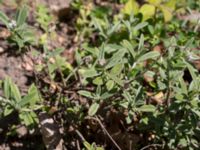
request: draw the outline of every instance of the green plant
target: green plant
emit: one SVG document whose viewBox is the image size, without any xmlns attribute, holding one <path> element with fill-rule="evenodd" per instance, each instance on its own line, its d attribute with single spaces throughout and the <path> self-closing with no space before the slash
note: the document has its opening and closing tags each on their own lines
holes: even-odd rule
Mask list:
<svg viewBox="0 0 200 150">
<path fill-rule="evenodd" d="M 141 13 L 143 17 L 143 21 L 148 20 L 146 19 L 153 18 L 156 14 L 157 16 L 157 10 L 160 10 L 163 14 L 165 22 L 167 22 L 171 20 L 173 15 L 172 16 L 173 10 L 174 12 L 176 8 L 176 4 L 180 3 L 179 2 L 179 0 L 169 0 L 166 2 L 161 1 L 163 0 L 147 0 L 145 4 L 144 4 L 140 7 L 136 0 L 129 0 L 126 4 L 123 10 L 124 13 L 130 15 L 131 13 L 136 14 Z"/>
<path fill-rule="evenodd" d="M 117 7 L 114 14 L 106 5 L 115 2 L 95 3 L 91 1 L 76 0 L 72 2 L 73 8 L 80 12 L 76 23 L 77 36 L 81 39 L 78 44 L 81 47 L 75 51 L 75 61 L 72 65 L 61 55 L 64 49 L 57 48 L 52 51 L 48 49 L 48 43 L 44 42 L 39 43 L 43 46 L 43 54 L 36 50 L 36 55 L 41 57 L 41 63 L 37 67 L 37 82 L 44 97 L 46 106 L 40 105 L 40 97 L 35 86 L 31 86 L 28 93 L 22 97 L 15 84 L 12 83 L 10 79 L 6 79 L 2 84 L 4 95 L 1 99 L 1 103 L 0 116 L 4 117 L 9 114 L 16 111 L 19 115 L 20 120 L 28 126 L 32 126 L 37 120 L 35 110 L 41 109 L 48 112 L 65 132 L 63 132 L 63 138 L 69 149 L 76 149 L 78 146 L 84 150 L 95 150 L 112 149 L 115 145 L 119 150 L 118 145 L 122 149 L 165 149 L 169 150 L 180 149 L 199 150 L 200 141 L 200 128 L 199 124 L 200 116 L 200 76 L 197 64 L 200 59 L 200 55 L 199 24 L 178 18 L 172 16 L 180 6 L 179 1 L 186 3 L 181 0 L 174 1 L 170 0 L 147 0 L 140 6 L 137 0 L 119 0 L 117 4 L 127 2 L 122 12 L 115 14 L 120 8 Z M 42 6 L 37 11 L 37 21 L 45 32 L 49 32 L 48 28 L 51 21 L 48 15 L 48 10 Z M 187 10 L 190 11 L 189 7 L 198 10 L 199 5 L 195 0 L 187 1 L 188 6 Z M 104 138 L 106 135 L 110 140 Z M 124 142 L 132 143 L 126 145 Z M 6 18 L 1 13 L 2 18 Z"/>
<path fill-rule="evenodd" d="M 66 60 L 66 59 L 61 56 L 61 53 L 65 50 L 62 48 L 58 48 L 52 51 L 51 51 L 46 48 L 44 48 L 45 53 L 44 58 L 44 64 L 38 65 L 36 67 L 37 71 L 42 71 L 46 70 L 48 73 L 48 75 L 52 81 L 57 79 L 56 78 L 57 72 L 61 76 L 63 84 L 65 85 L 65 83 L 64 78 L 66 77 L 72 72 L 73 68 Z M 35 55 L 39 55 L 38 53 Z"/>
<path fill-rule="evenodd" d="M 85 141 L 83 144 L 84 144 L 85 148 L 82 149 L 85 150 L 105 150 L 103 148 L 96 146 L 96 144 L 95 143 L 89 144 L 89 143 Z"/>
<path fill-rule="evenodd" d="M 3 97 L 0 97 L 1 104 L 3 116 L 1 117 L 4 117 L 12 113 L 13 112 L 17 112 L 18 114 L 18 116 L 22 124 L 24 124 L 27 126 L 32 126 L 36 123 L 38 123 L 38 119 L 36 113 L 33 111 L 40 109 L 42 105 L 38 104 L 41 102 L 41 97 L 40 99 L 39 93 L 36 87 L 33 85 L 30 87 L 27 94 L 23 96 L 21 96 L 20 92 L 17 86 L 12 82 L 10 78 L 6 78 L 2 83 L 2 87 L 4 95 Z"/>
<path fill-rule="evenodd" d="M 148 30 L 151 23 L 144 22 L 140 23 L 137 18 L 130 16 L 130 20 L 115 21 L 113 26 L 103 26 L 96 22 L 94 27 L 98 30 L 103 42 L 97 47 L 93 47 L 86 44 L 83 46 L 84 50 L 76 52 L 77 63 L 80 64 L 78 72 L 83 87 L 91 86 L 95 87 L 93 91 L 81 90 L 78 93 L 82 96 L 87 97 L 90 102 L 90 106 L 88 110 L 88 115 L 93 116 L 105 109 L 101 106 L 113 107 L 122 113 L 126 113 L 126 124 L 136 124 L 136 130 L 143 132 L 151 132 L 156 136 L 151 142 L 159 143 L 163 147 L 170 149 L 179 148 L 183 148 L 198 149 L 198 136 L 195 132 L 199 132 L 198 121 L 200 117 L 199 112 L 200 101 L 199 96 L 200 91 L 199 82 L 199 76 L 198 72 L 194 67 L 190 58 L 195 59 L 199 59 L 199 51 L 192 51 L 193 47 L 198 47 L 199 41 L 196 34 L 192 34 L 193 38 L 188 41 L 182 41 L 182 38 L 178 38 L 166 35 L 160 33 L 169 31 L 165 27 L 163 30 L 155 28 L 160 37 L 158 44 L 162 43 L 163 48 L 154 49 L 155 43 L 149 42 L 150 36 Z M 192 78 L 192 81 L 184 77 L 189 74 Z M 134 122 L 134 118 L 140 118 L 139 123 Z M 116 40 L 111 39 L 117 35 L 120 38 Z M 158 25 L 162 27 L 162 22 Z M 173 28 L 174 33 L 177 28 Z M 185 73 L 187 69 L 190 73 Z"/>
<path fill-rule="evenodd" d="M 24 6 L 17 11 L 17 12 L 14 20 L 8 18 L 4 13 L 0 11 L 0 20 L 5 24 L 7 28 L 10 32 L 11 33 L 8 39 L 8 40 L 13 46 L 17 46 L 19 50 L 17 51 L 19 52 L 23 51 L 21 50 L 27 48 L 28 46 L 34 44 L 35 40 L 35 36 L 34 36 L 32 28 L 28 25 L 27 26 L 26 21 L 28 14 L 28 8 L 25 6 Z"/>
<path fill-rule="evenodd" d="M 53 16 L 51 15 L 50 14 L 47 7 L 44 5 L 38 5 L 36 11 L 36 20 L 39 24 L 42 29 L 47 33 L 49 32 L 49 28 L 51 27 L 49 27 L 53 19 Z"/>
<path fill-rule="evenodd" d="M 79 40 L 82 41 L 87 42 L 85 41 L 90 39 L 88 38 L 91 38 L 92 33 L 96 32 L 95 31 L 95 29 L 93 27 L 95 21 L 99 21 L 97 22 L 101 24 L 101 25 L 105 25 L 105 23 L 104 19 L 108 17 L 111 13 L 111 9 L 107 7 L 103 6 L 97 6 L 92 3 L 93 2 L 88 1 L 87 0 L 85 5 L 83 2 L 79 2 L 78 4 L 79 8 L 78 9 L 80 14 L 78 18 L 77 19 L 76 24 L 77 32 L 77 37 L 79 37 Z"/>
</svg>

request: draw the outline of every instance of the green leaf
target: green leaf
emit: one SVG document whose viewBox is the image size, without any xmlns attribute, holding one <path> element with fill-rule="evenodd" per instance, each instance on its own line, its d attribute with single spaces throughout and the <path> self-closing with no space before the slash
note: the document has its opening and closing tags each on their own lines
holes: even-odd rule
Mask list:
<svg viewBox="0 0 200 150">
<path fill-rule="evenodd" d="M 135 100 L 134 102 L 133 99 L 130 94 L 130 93 L 126 91 L 125 90 L 123 94 L 124 98 L 129 102 L 127 103 L 132 103 L 134 107 Z"/>
<path fill-rule="evenodd" d="M 200 117 L 200 111 L 198 110 L 196 110 L 192 109 L 193 112 L 199 117 Z"/>
<path fill-rule="evenodd" d="M 9 99 L 11 95 L 10 90 L 10 86 L 9 86 L 11 82 L 11 79 L 7 77 L 6 77 L 3 83 L 3 87 L 4 95 L 7 99 Z"/>
<path fill-rule="evenodd" d="M 140 86 L 137 90 L 135 95 L 134 98 L 134 103 L 136 102 L 140 102 L 139 101 L 141 98 L 143 90 L 142 86 Z M 132 105 L 133 107 L 133 104 Z"/>
<path fill-rule="evenodd" d="M 84 78 L 88 78 L 98 76 L 98 74 L 96 70 L 94 69 L 96 68 L 92 68 L 88 69 L 80 69 L 79 72 Z"/>
<path fill-rule="evenodd" d="M 20 10 L 18 10 L 16 17 L 17 26 L 20 26 L 24 24 L 26 20 L 28 13 L 28 8 L 26 6 L 22 6 L 24 7 L 20 8 Z"/>
<path fill-rule="evenodd" d="M 144 112 L 154 112 L 156 109 L 156 107 L 152 105 L 144 105 L 136 109 L 139 111 Z"/>
<path fill-rule="evenodd" d="M 33 105 L 38 101 L 39 101 L 40 97 L 39 99 L 39 95 L 36 87 L 32 84 L 28 91 L 28 94 L 24 97 L 23 98 L 19 103 L 19 106 L 23 107 L 28 104 Z"/>
<path fill-rule="evenodd" d="M 157 5 L 159 5 L 161 2 L 161 0 L 147 0 L 150 4 Z"/>
<path fill-rule="evenodd" d="M 81 55 L 77 49 L 75 52 L 75 59 L 78 65 L 80 65 L 82 61 L 81 56 Z"/>
<path fill-rule="evenodd" d="M 24 111 L 20 113 L 19 116 L 20 120 L 27 126 L 29 126 L 34 123 L 34 121 L 30 113 Z"/>
<path fill-rule="evenodd" d="M 23 32 L 23 36 L 25 37 L 23 37 L 25 42 L 30 43 L 36 42 L 35 41 L 35 36 L 33 31 L 31 27 L 30 29 L 28 26 L 23 27 L 26 28 L 26 31 Z"/>
<path fill-rule="evenodd" d="M 187 140 L 185 138 L 181 138 L 179 141 L 178 145 L 183 146 L 181 147 L 186 147 L 187 145 Z"/>
<path fill-rule="evenodd" d="M 137 62 L 142 62 L 149 59 L 154 59 L 160 56 L 160 53 L 156 51 L 153 51 L 146 53 L 138 58 Z"/>
<path fill-rule="evenodd" d="M 98 85 L 103 85 L 103 81 L 102 77 L 98 77 L 93 80 L 93 84 Z"/>
<path fill-rule="evenodd" d="M 88 113 L 89 116 L 94 116 L 97 112 L 100 106 L 98 103 L 93 103 L 90 107 Z"/>
<path fill-rule="evenodd" d="M 52 51 L 53 52 L 48 53 L 48 57 L 54 57 L 61 54 L 65 49 L 63 48 L 57 48 Z"/>
<path fill-rule="evenodd" d="M 192 65 L 185 61 L 185 63 L 191 75 L 193 80 L 197 80 L 197 76 L 196 73 L 197 71 Z"/>
<path fill-rule="evenodd" d="M 104 100 L 109 98 L 113 96 L 115 94 L 111 93 L 113 94 L 106 92 L 104 93 L 100 96 L 100 99 Z"/>
<path fill-rule="evenodd" d="M 127 51 L 125 50 L 127 49 L 121 49 L 119 50 L 113 55 L 108 63 L 105 68 L 108 69 L 114 66 L 120 62 L 124 56 Z"/>
<path fill-rule="evenodd" d="M 162 5 L 159 7 L 162 12 L 163 13 L 165 22 L 167 22 L 171 20 L 172 18 L 172 12 L 169 8 Z"/>
<path fill-rule="evenodd" d="M 142 49 L 144 46 L 144 36 L 145 35 L 141 34 L 139 43 L 138 47 L 138 51 Z"/>
<path fill-rule="evenodd" d="M 107 31 L 107 35 L 109 35 L 109 36 L 113 34 L 114 32 L 118 31 L 119 27 L 120 29 L 121 23 L 122 22 L 118 22 L 112 26 L 110 30 Z"/>
<path fill-rule="evenodd" d="M 168 0 L 164 5 L 169 8 L 173 11 L 177 8 L 176 7 L 177 0 Z"/>
<path fill-rule="evenodd" d="M 142 22 L 138 24 L 134 27 L 135 32 L 136 31 L 137 31 L 147 26 L 148 24 L 148 22 Z"/>
<path fill-rule="evenodd" d="M 99 55 L 99 49 L 95 48 L 91 48 L 87 46 L 89 45 L 85 44 L 82 44 L 84 45 L 82 46 L 84 50 L 91 54 L 95 57 L 98 57 Z"/>
<path fill-rule="evenodd" d="M 100 147 L 96 147 L 96 150 L 104 150 L 104 148 Z"/>
<path fill-rule="evenodd" d="M 88 91 L 82 90 L 81 90 L 77 92 L 79 93 L 79 94 L 86 97 L 93 99 L 94 97 L 92 93 Z"/>
<path fill-rule="evenodd" d="M 101 90 L 102 90 L 100 85 L 98 85 L 96 89 L 95 96 L 96 94 L 95 100 L 96 98 L 99 99 L 99 97 L 101 94 Z"/>
<path fill-rule="evenodd" d="M 4 94 L 7 99 L 13 98 L 15 101 L 20 101 L 21 99 L 21 95 L 19 90 L 17 86 L 13 83 L 9 77 L 5 77 L 7 78 L 4 80 Z"/>
<path fill-rule="evenodd" d="M 113 80 L 109 80 L 106 84 L 106 87 L 108 91 L 112 90 L 114 86 L 114 81 Z"/>
<path fill-rule="evenodd" d="M 2 21 L 8 28 L 9 23 L 9 19 L 4 13 L 0 11 L 0 21 Z"/>
<path fill-rule="evenodd" d="M 187 95 L 188 93 L 187 86 L 185 82 L 181 76 L 179 79 L 179 80 L 181 87 L 182 94 L 183 93 Z"/>
<path fill-rule="evenodd" d="M 116 76 L 112 74 L 108 73 L 105 73 L 106 75 L 116 83 L 121 86 L 124 86 L 124 84 L 122 80 Z"/>
<path fill-rule="evenodd" d="M 4 110 L 4 116 L 6 116 L 12 113 L 14 110 L 11 106 L 7 105 Z"/>
<path fill-rule="evenodd" d="M 155 11 L 156 9 L 154 5 L 149 4 L 146 4 L 142 5 L 142 6 L 139 11 L 143 16 L 143 21 L 144 21 L 154 16 L 155 15 Z"/>
<path fill-rule="evenodd" d="M 128 0 L 128 1 L 125 5 L 122 11 L 124 13 L 130 15 L 133 13 L 133 14 L 137 14 L 139 10 L 139 4 L 135 1 L 137 0 Z"/>
<path fill-rule="evenodd" d="M 95 27 L 95 28 L 99 30 L 99 34 L 103 36 L 105 38 L 107 38 L 107 36 L 104 31 L 101 24 L 100 19 L 98 19 L 94 17 L 92 17 L 92 22 Z"/>
<path fill-rule="evenodd" d="M 86 141 L 84 141 L 83 144 L 87 150 L 91 150 L 92 148 L 92 146 L 90 145 L 91 144 Z"/>
<path fill-rule="evenodd" d="M 11 95 L 15 100 L 19 102 L 20 100 L 21 102 L 21 95 L 19 90 L 17 86 L 13 83 L 12 82 L 10 89 L 11 87 Z"/>
<path fill-rule="evenodd" d="M 109 54 L 114 52 L 120 49 L 122 49 L 122 46 L 121 46 L 117 44 L 106 44 L 105 47 L 105 51 L 104 49 L 105 53 L 108 53 Z"/>
<path fill-rule="evenodd" d="M 115 76 L 118 76 L 122 71 L 124 67 L 124 65 L 122 64 L 118 64 L 116 65 L 112 68 L 110 73 L 113 74 L 115 74 Z"/>
<path fill-rule="evenodd" d="M 133 45 L 128 41 L 127 40 L 123 40 L 121 43 L 121 45 L 127 49 L 132 56 L 134 58 L 135 58 L 135 54 L 136 56 Z"/>
</svg>

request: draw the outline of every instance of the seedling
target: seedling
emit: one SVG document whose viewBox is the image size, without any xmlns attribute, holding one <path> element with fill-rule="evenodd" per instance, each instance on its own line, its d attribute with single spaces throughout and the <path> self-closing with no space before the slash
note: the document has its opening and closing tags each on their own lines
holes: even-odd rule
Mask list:
<svg viewBox="0 0 200 150">
<path fill-rule="evenodd" d="M 2 83 L 2 87 L 4 94 L 4 96 L 0 98 L 1 105 L 4 117 L 10 114 L 15 111 L 17 112 L 21 121 L 21 123 L 26 125 L 27 126 L 31 126 L 38 122 L 37 116 L 34 111 L 42 107 L 41 106 L 39 103 L 41 99 L 38 92 L 36 87 L 33 84 L 29 89 L 27 95 L 23 96 L 21 94 L 17 86 L 12 82 L 10 78 L 7 77 Z"/>
<path fill-rule="evenodd" d="M 29 48 L 27 47 L 35 43 L 35 37 L 33 33 L 33 31 L 30 26 L 26 24 L 26 20 L 28 16 L 28 9 L 25 5 L 18 10 L 16 14 L 15 19 L 9 19 L 7 15 L 0 11 L 0 22 L 1 20 L 10 32 L 11 33 L 9 37 L 8 36 L 8 40 L 12 47 L 13 46 L 17 46 L 18 48 L 17 54 L 18 53 L 19 53 L 23 50 Z"/>
</svg>

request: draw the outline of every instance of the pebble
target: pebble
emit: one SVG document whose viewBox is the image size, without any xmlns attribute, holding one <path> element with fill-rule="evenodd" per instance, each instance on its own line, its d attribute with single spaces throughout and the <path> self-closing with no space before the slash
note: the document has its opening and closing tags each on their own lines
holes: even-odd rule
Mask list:
<svg viewBox="0 0 200 150">
<path fill-rule="evenodd" d="M 4 50 L 1 46 L 0 48 L 0 53 L 3 53 L 4 51 Z"/>
</svg>

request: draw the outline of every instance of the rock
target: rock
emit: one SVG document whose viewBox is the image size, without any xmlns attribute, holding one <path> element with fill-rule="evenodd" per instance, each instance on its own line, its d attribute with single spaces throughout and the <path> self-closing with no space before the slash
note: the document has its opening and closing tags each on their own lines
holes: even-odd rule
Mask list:
<svg viewBox="0 0 200 150">
<path fill-rule="evenodd" d="M 4 50 L 1 46 L 0 48 L 0 53 L 3 53 L 4 51 Z"/>
<path fill-rule="evenodd" d="M 19 126 L 16 130 L 17 133 L 19 137 L 21 137 L 25 136 L 28 132 L 27 128 L 24 126 Z"/>
<path fill-rule="evenodd" d="M 56 124 L 56 123 L 50 115 L 44 112 L 41 112 L 38 117 L 39 117 L 39 119 L 43 141 L 47 149 L 48 150 L 53 150 L 51 149 L 60 150 L 64 149 L 62 136 L 60 132 L 58 124 Z"/>
</svg>

